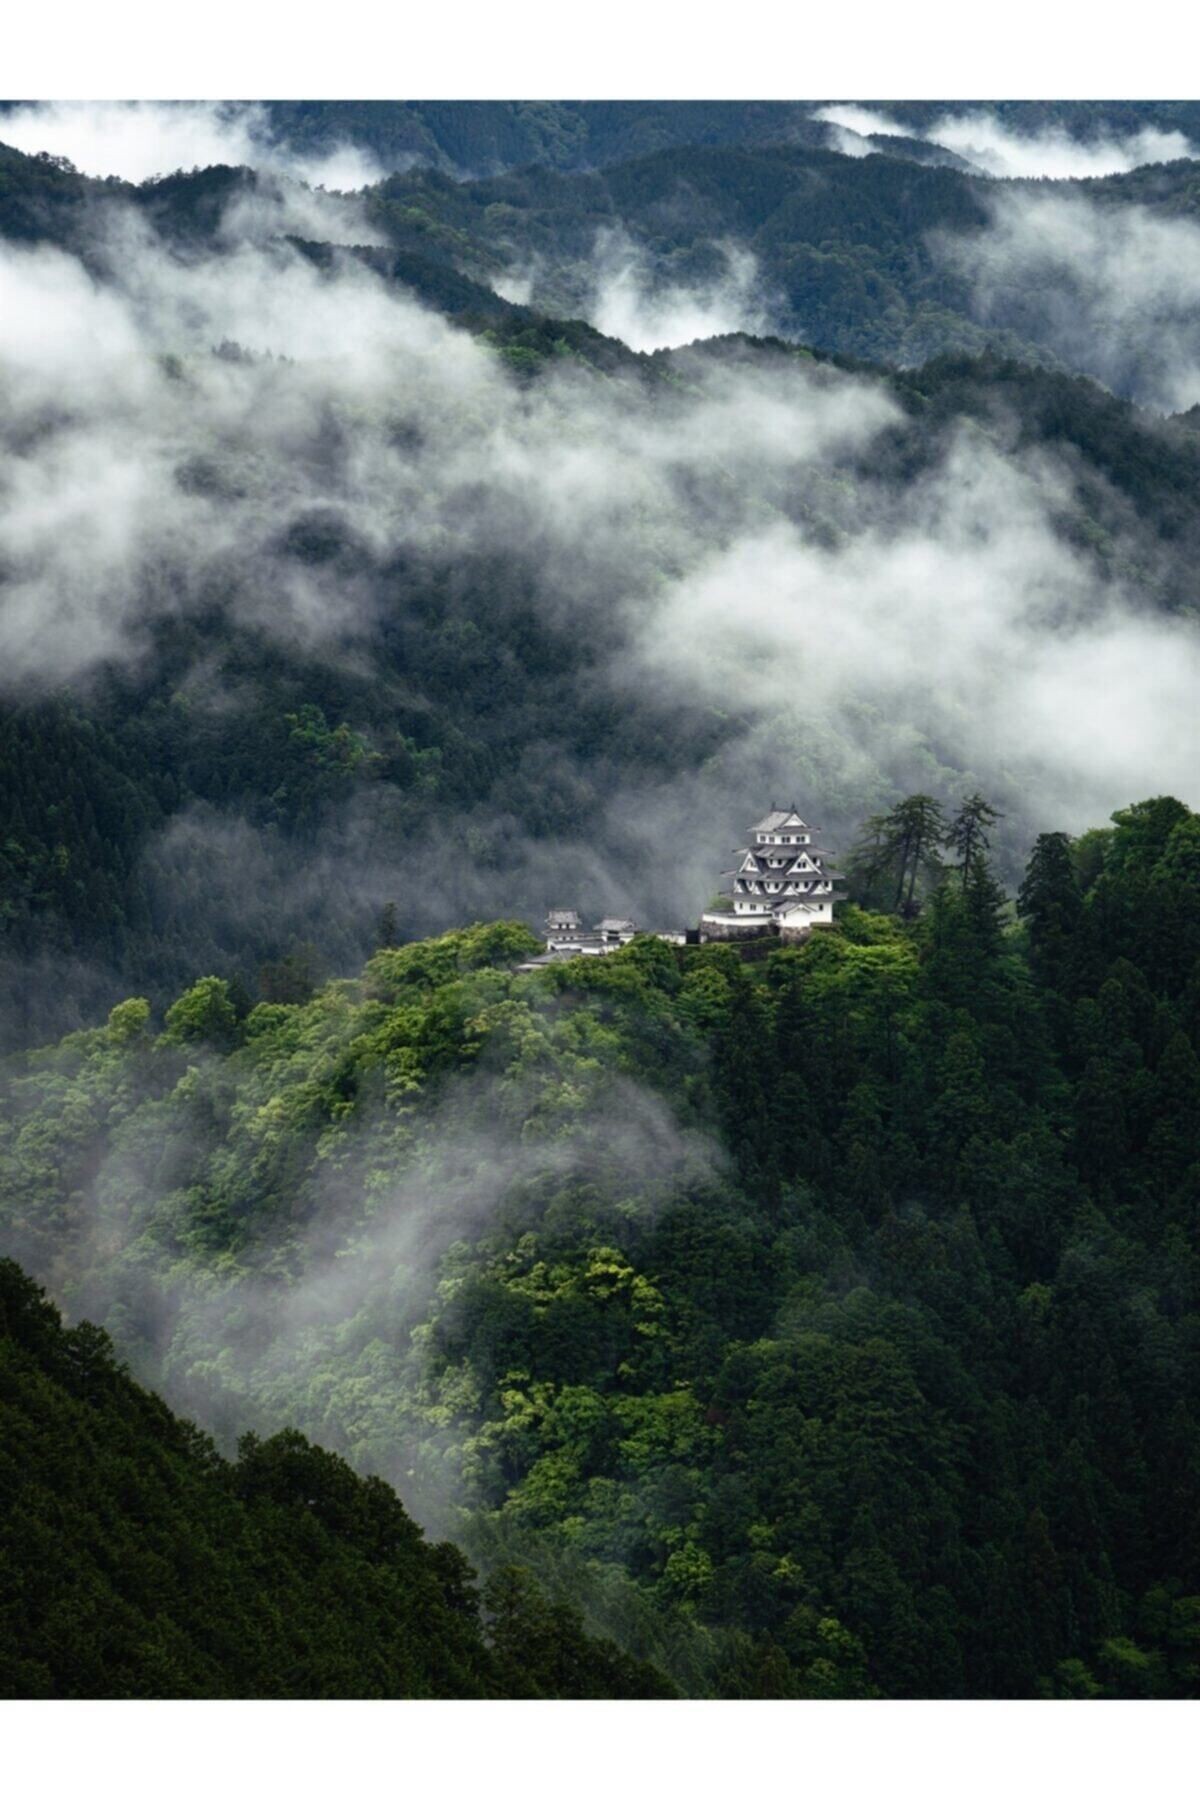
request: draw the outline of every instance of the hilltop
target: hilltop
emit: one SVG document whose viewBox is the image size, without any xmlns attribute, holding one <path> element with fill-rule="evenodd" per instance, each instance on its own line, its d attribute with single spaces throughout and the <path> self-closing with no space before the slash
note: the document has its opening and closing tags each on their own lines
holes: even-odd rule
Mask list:
<svg viewBox="0 0 1200 1800">
<path fill-rule="evenodd" d="M 296 1002 L 244 1006 L 220 978 L 201 979 L 155 1024 L 145 1001 L 127 1000 L 104 1025 L 12 1062 L 0 1129 L 0 1211 L 5 1246 L 81 1315 L 109 1329 L 139 1376 L 219 1435 L 299 1429 L 360 1471 L 384 1476 L 437 1535 L 451 1534 L 487 1572 L 523 1562 L 633 1657 L 654 1662 L 687 1694 L 824 1696 L 1181 1695 L 1197 1691 L 1197 1266 L 1188 1228 L 1200 1163 L 1198 816 L 1163 797 L 1127 808 L 1104 830 L 1039 838 L 1012 923 L 983 858 L 944 872 L 913 922 L 849 906 L 833 929 L 744 965 L 729 946 L 679 948 L 645 937 L 609 955 L 518 973 L 535 942 L 521 926 L 492 924 L 377 953 L 360 975 Z"/>
</svg>

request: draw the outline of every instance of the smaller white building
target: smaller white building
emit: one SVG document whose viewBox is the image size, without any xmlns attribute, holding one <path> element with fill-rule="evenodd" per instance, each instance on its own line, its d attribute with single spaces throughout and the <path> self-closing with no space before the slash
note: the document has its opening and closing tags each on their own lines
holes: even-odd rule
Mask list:
<svg viewBox="0 0 1200 1800">
<path fill-rule="evenodd" d="M 549 909 L 545 926 L 546 950 L 543 955 L 518 965 L 522 969 L 531 969 L 560 961 L 567 957 L 605 955 L 628 944 L 638 933 L 633 919 L 607 915 L 591 928 L 585 927 L 579 913 L 572 909 Z"/>
</svg>

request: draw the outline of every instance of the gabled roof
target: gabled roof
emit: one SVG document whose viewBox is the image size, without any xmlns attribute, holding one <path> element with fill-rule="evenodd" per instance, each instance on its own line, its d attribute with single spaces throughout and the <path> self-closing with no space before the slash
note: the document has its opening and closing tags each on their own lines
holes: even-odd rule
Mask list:
<svg viewBox="0 0 1200 1800">
<path fill-rule="evenodd" d="M 628 918 L 606 917 L 600 920 L 596 930 L 600 932 L 624 932 L 633 933 L 637 930 L 634 921 Z"/>
<path fill-rule="evenodd" d="M 789 809 L 774 809 L 755 825 L 751 827 L 752 832 L 772 832 L 787 829 L 810 830 L 808 826 L 796 811 Z"/>
<path fill-rule="evenodd" d="M 746 860 L 724 874 L 765 873 L 775 876 L 782 872 L 794 871 L 800 874 L 825 871 L 824 852 L 813 846 L 764 845 L 745 853 Z M 773 857 L 777 859 L 777 866 L 772 868 L 769 863 Z"/>
</svg>

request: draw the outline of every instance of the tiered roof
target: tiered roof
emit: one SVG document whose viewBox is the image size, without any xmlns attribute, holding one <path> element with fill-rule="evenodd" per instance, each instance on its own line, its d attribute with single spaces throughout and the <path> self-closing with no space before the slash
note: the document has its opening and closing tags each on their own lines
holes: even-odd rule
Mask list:
<svg viewBox="0 0 1200 1800">
<path fill-rule="evenodd" d="M 751 842 L 736 851 L 737 865 L 724 873 L 733 878 L 732 898 L 754 902 L 755 910 L 769 915 L 808 903 L 821 905 L 831 899 L 842 877 L 825 862 L 830 853 L 813 844 L 814 831 L 795 808 L 774 808 L 750 829 Z M 786 844 L 759 842 L 759 838 L 804 833 L 807 842 Z M 766 891 L 767 886 L 785 885 L 793 891 L 784 893 Z M 760 891 L 752 894 L 746 890 L 750 880 L 760 884 Z M 775 858 L 778 866 L 770 867 L 771 859 Z"/>
</svg>

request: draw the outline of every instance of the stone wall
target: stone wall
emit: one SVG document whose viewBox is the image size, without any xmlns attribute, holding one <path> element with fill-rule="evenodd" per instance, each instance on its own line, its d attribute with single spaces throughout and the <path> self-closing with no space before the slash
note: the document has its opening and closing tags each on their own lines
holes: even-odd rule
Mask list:
<svg viewBox="0 0 1200 1800">
<path fill-rule="evenodd" d="M 819 920 L 802 927 L 782 927 L 779 932 L 780 941 L 785 944 L 794 944 L 804 942 L 815 932 L 819 932 L 831 929 L 833 924 L 833 920 Z"/>
<path fill-rule="evenodd" d="M 719 922 L 714 917 L 706 916 L 701 921 L 699 930 L 700 942 L 750 942 L 779 936 L 779 927 L 772 922 L 752 926 L 733 924 L 734 915 L 730 914 L 729 923 Z"/>
</svg>

